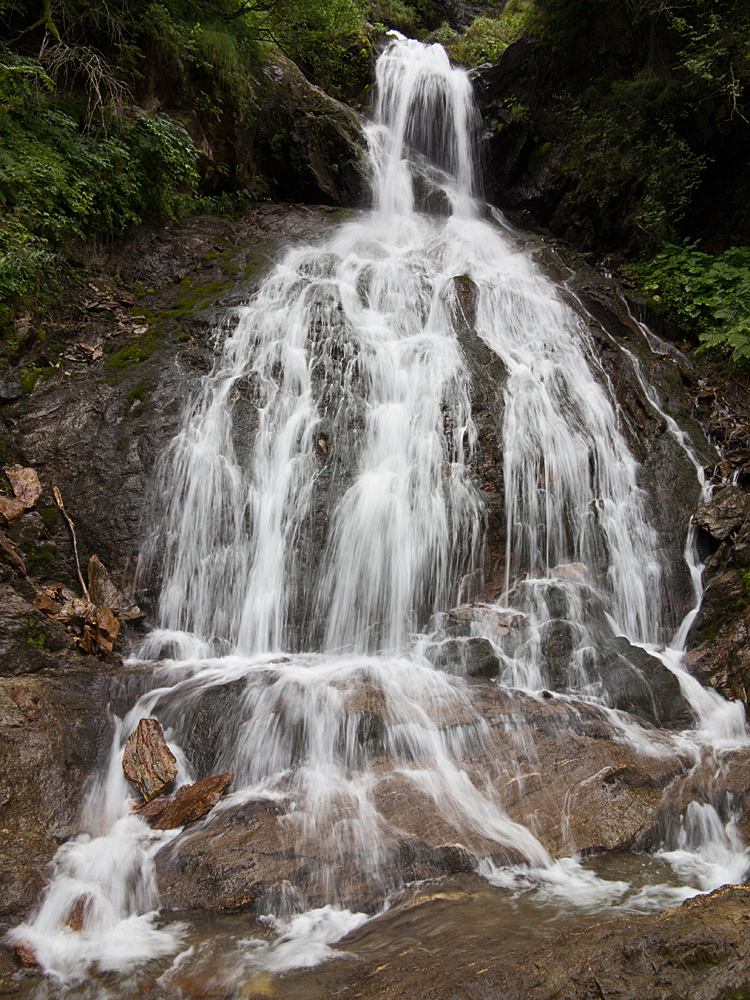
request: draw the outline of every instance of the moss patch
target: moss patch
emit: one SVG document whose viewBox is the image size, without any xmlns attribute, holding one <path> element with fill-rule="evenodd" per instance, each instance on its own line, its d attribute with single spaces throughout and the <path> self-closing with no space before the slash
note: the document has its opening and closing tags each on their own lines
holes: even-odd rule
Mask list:
<svg viewBox="0 0 750 1000">
<path fill-rule="evenodd" d="M 46 634 L 33 617 L 28 618 L 28 625 L 26 637 L 26 642 L 42 650 L 49 651 Z"/>
</svg>

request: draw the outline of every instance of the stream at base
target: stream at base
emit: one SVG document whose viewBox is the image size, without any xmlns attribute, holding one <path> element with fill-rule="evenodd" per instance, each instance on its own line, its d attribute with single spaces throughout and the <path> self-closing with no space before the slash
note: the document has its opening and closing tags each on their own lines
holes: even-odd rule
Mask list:
<svg viewBox="0 0 750 1000">
<path fill-rule="evenodd" d="M 243 308 L 160 467 L 161 506 L 142 563 L 160 582 L 160 620 L 122 676 L 137 691 L 115 728 L 110 764 L 88 793 L 83 835 L 59 849 L 50 885 L 37 913 L 10 938 L 31 947 L 47 979 L 25 987 L 33 997 L 321 997 L 330 995 L 346 963 L 402 954 L 407 946 L 475 962 L 490 945 L 519 953 L 565 930 L 621 913 L 651 913 L 747 876 L 750 860 L 739 826 L 738 797 L 750 754 L 743 706 L 706 689 L 684 669 L 682 650 L 703 592 L 695 538 L 687 523 L 679 549 L 667 549 L 652 522 L 653 503 L 624 433 L 625 418 L 580 314 L 477 200 L 476 119 L 469 81 L 440 48 L 395 37 L 378 62 L 375 119 L 368 129 L 376 204 L 321 243 L 290 249 Z M 158 833 L 130 810 L 136 799 L 121 770 L 124 742 L 142 718 L 158 718 L 178 763 L 178 785 L 231 770 L 233 788 L 207 817 L 185 828 Z M 503 551 L 490 553 L 486 433 L 479 419 L 472 356 L 499 385 L 490 454 L 502 465 Z M 695 504 L 709 496 L 695 447 L 665 411 L 631 352 L 620 350 L 695 481 Z"/>
</svg>

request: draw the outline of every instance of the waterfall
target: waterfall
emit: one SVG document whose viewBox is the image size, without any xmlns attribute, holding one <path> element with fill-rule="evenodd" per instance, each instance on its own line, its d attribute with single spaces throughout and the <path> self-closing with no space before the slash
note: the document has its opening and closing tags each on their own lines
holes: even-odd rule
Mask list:
<svg viewBox="0 0 750 1000">
<path fill-rule="evenodd" d="M 107 959 L 119 929 L 142 961 L 179 950 L 189 930 L 153 927 L 156 898 L 152 856 L 181 845 L 180 835 L 156 833 L 132 814 L 120 764 L 124 739 L 143 716 L 157 715 L 180 762 L 181 781 L 220 769 L 235 772 L 235 795 L 216 810 L 217 819 L 259 799 L 281 804 L 286 854 L 326 858 L 304 884 L 339 910 L 316 909 L 312 922 L 326 943 L 366 918 L 346 912 L 336 866 L 346 867 L 348 881 L 374 880 L 383 899 L 405 882 L 402 845 L 418 842 L 421 823 L 388 809 L 392 800 L 420 802 L 452 850 L 477 857 L 476 869 L 497 886 L 610 901 L 626 897 L 628 886 L 583 872 L 570 837 L 570 798 L 554 803 L 558 861 L 542 842 L 535 815 L 523 811 L 524 789 L 533 786 L 537 751 L 523 713 L 559 694 L 544 732 L 603 731 L 627 760 L 664 760 L 683 770 L 724 744 L 745 743 L 741 706 L 720 704 L 733 719 L 720 732 L 656 730 L 620 709 L 612 664 L 656 704 L 638 655 L 679 674 L 688 711 L 706 718 L 717 704 L 680 666 L 680 649 L 662 649 L 674 630 L 660 604 L 672 568 L 648 519 L 648 499 L 623 432 L 619 407 L 596 361 L 586 324 L 520 245 L 486 217 L 477 197 L 476 112 L 468 79 L 440 47 L 394 37 L 377 62 L 375 119 L 368 127 L 375 204 L 322 241 L 289 249 L 240 312 L 213 369 L 184 410 L 180 429 L 160 465 L 158 488 L 166 503 L 147 544 L 146 559 L 160 580 L 159 627 L 143 641 L 140 660 L 161 659 L 150 690 L 137 701 L 117 732 L 108 776 L 89 795 L 92 839 L 62 848 L 54 880 L 37 918 L 14 934 L 33 943 L 46 968 L 65 978 L 83 974 L 88 962 L 119 969 L 124 962 Z M 504 564 L 496 596 L 477 604 L 467 635 L 447 632 L 446 613 L 477 598 L 488 565 L 486 499 L 476 472 L 480 460 L 467 351 L 478 343 L 504 368 L 501 444 L 505 508 Z M 660 895 L 660 905 L 735 877 L 748 866 L 732 813 L 705 802 L 687 806 L 664 833 L 663 854 L 686 878 Z M 105 901 L 86 920 L 87 947 L 74 959 L 66 917 L 73 899 L 85 891 Z M 471 685 L 462 675 L 465 653 L 483 640 L 499 664 L 499 679 Z M 302 889 L 292 886 L 263 904 L 277 922 L 309 905 Z M 563 635 L 566 657 L 544 652 Z"/>
</svg>

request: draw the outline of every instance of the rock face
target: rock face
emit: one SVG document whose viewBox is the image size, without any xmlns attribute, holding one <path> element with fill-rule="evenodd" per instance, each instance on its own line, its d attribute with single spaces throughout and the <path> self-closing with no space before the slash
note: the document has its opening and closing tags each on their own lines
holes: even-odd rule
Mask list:
<svg viewBox="0 0 750 1000">
<path fill-rule="evenodd" d="M 107 670 L 93 660 L 86 666 L 82 657 L 74 656 L 68 666 L 60 653 L 56 667 L 47 662 L 44 674 L 0 678 L 0 808 L 3 818 L 0 833 L 0 920 L 16 920 L 31 909 L 45 883 L 45 867 L 62 841 L 82 831 L 79 809 L 93 772 L 105 765 L 111 744 L 113 726 L 107 707 L 111 697 Z"/>
<path fill-rule="evenodd" d="M 138 555 L 154 502 L 152 478 L 157 456 L 165 450 L 177 430 L 182 402 L 196 380 L 210 368 L 214 357 L 210 342 L 217 301 L 231 324 L 227 309 L 250 293 L 258 270 L 269 265 L 282 242 L 320 234 L 337 221 L 333 210 L 260 204 L 240 221 L 196 217 L 139 228 L 120 245 L 99 256 L 93 247 L 86 264 L 103 273 L 84 288 L 70 293 L 70 311 L 45 341 L 33 340 L 17 365 L 35 365 L 45 372 L 31 392 L 0 406 L 0 434 L 8 456 L 37 471 L 44 490 L 35 510 L 28 510 L 0 539 L 0 562 L 10 563 L 18 573 L 77 587 L 69 532 L 58 511 L 51 489 L 54 484 L 63 487 L 66 507 L 76 526 L 83 570 L 94 553 L 106 567 L 115 586 L 131 601 Z M 83 340 L 103 345 L 103 355 L 95 360 L 81 355 L 76 345 Z M 119 273 L 123 284 L 116 289 L 109 275 Z M 48 346 L 53 335 L 59 347 L 53 353 Z M 138 298 L 133 287 L 147 290 Z M 148 321 L 133 315 L 148 312 Z"/>
<path fill-rule="evenodd" d="M 136 730 L 129 736 L 125 746 L 123 761 L 123 769 L 128 782 L 149 801 L 164 791 L 177 775 L 176 759 L 167 745 L 160 723 L 154 719 L 141 719 Z"/>
<path fill-rule="evenodd" d="M 264 170 L 274 180 L 276 197 L 299 201 L 352 205 L 361 203 L 367 192 L 365 157 L 366 144 L 359 120 L 351 109 L 333 99 L 308 81 L 294 63 L 279 54 L 271 57 L 261 70 L 261 112 L 246 135 L 240 137 L 240 149 L 245 148 L 250 135 L 257 151 L 256 155 Z"/>
<path fill-rule="evenodd" d="M 279 52 L 268 52 L 263 63 L 252 71 L 247 82 L 246 107 L 240 111 L 227 101 L 217 80 L 183 62 L 166 48 L 151 51 L 137 83 L 138 97 L 144 108 L 176 114 L 187 128 L 201 154 L 200 165 L 205 189 L 212 191 L 246 187 L 257 196 L 314 204 L 349 205 L 361 202 L 368 189 L 363 152 L 367 144 L 357 114 L 310 82 L 296 65 Z M 220 116 L 215 113 L 216 104 L 224 108 Z"/>
<path fill-rule="evenodd" d="M 72 654 L 76 647 L 73 637 L 67 633 L 64 625 L 41 613 L 8 582 L 2 582 L 0 586 L 0 676 L 30 674 L 45 669 L 53 669 L 61 665 L 61 653 Z M 34 593 L 29 588 L 29 597 Z"/>
<path fill-rule="evenodd" d="M 750 519 L 750 496 L 738 485 L 732 484 L 725 487 L 716 493 L 711 501 L 698 508 L 692 519 L 693 523 L 707 532 L 714 540 L 723 541 L 740 528 Z"/>
<path fill-rule="evenodd" d="M 705 550 L 712 551 L 704 572 L 705 590 L 701 606 L 688 634 L 687 664 L 704 682 L 708 681 L 727 697 L 741 700 L 748 706 L 750 687 L 750 495 L 739 485 L 731 484 L 718 491 L 710 502 L 701 506 L 693 516 L 694 523 L 700 528 Z"/>
</svg>

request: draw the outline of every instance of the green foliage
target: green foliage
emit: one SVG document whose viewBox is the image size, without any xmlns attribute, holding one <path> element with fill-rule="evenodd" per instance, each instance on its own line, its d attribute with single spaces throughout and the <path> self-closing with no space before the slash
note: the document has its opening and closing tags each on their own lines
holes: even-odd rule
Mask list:
<svg viewBox="0 0 750 1000">
<path fill-rule="evenodd" d="M 706 157 L 694 152 L 672 124 L 672 108 L 665 105 L 664 94 L 657 82 L 656 93 L 650 84 L 615 81 L 607 95 L 592 90 L 571 111 L 570 120 L 574 127 L 574 136 L 566 171 L 575 178 L 579 191 L 593 200 L 601 212 L 626 198 L 632 205 L 630 212 L 631 223 L 654 247 L 675 236 L 677 226 L 684 216 L 707 161 Z"/>
<path fill-rule="evenodd" d="M 464 65 L 474 67 L 483 63 L 496 61 L 509 45 L 533 20 L 536 11 L 534 0 L 509 0 L 499 17 L 493 18 L 483 16 L 477 17 L 456 44 L 454 50 L 455 58 Z"/>
<path fill-rule="evenodd" d="M 718 256 L 698 251 L 694 246 L 679 247 L 667 246 L 664 252 L 634 267 L 646 295 L 657 304 L 662 303 L 672 309 L 687 328 L 698 334 L 702 352 L 713 350 L 728 356 L 735 365 L 750 365 L 750 247 L 733 247 Z"/>
<path fill-rule="evenodd" d="M 393 28 L 400 29 L 409 28 L 416 23 L 418 16 L 414 7 L 405 3 L 401 0 L 377 0 L 368 4 L 367 16 L 370 21 L 384 30 Z M 451 30 L 451 36 L 455 35 Z"/>
<path fill-rule="evenodd" d="M 127 116 L 110 114 L 110 121 L 89 126 L 57 106 L 47 92 L 47 79 L 33 62 L 8 55 L 0 63 L 0 298 L 10 301 L 52 290 L 62 264 L 65 248 L 74 240 L 111 235 L 151 217 L 175 217 L 185 210 L 197 186 L 196 151 L 184 128 L 168 117 L 134 112 Z M 31 84 L 41 81 L 43 89 Z"/>
<path fill-rule="evenodd" d="M 339 96 L 353 90 L 361 89 L 366 83 L 372 52 L 371 43 L 364 30 L 365 8 L 361 0 L 277 0 L 266 16 L 265 27 L 286 54 L 291 58 L 319 85 L 331 93 Z"/>
</svg>

